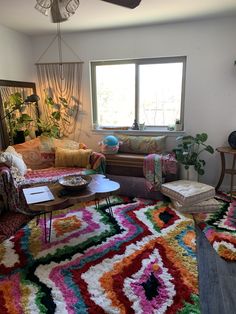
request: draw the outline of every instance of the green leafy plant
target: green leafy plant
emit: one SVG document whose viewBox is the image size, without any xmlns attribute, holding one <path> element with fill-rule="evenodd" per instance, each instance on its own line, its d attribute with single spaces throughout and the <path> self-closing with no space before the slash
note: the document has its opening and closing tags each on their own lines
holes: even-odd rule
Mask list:
<svg viewBox="0 0 236 314">
<path fill-rule="evenodd" d="M 11 94 L 8 99 L 4 103 L 4 108 L 7 125 L 9 129 L 10 135 L 12 138 L 16 135 L 18 131 L 24 131 L 25 136 L 29 135 L 29 130 L 31 123 L 34 120 L 26 113 L 24 113 L 26 106 L 24 99 L 22 97 L 21 93 L 17 92 L 12 94 Z"/>
<path fill-rule="evenodd" d="M 205 132 L 200 134 L 196 134 L 196 136 L 194 137 L 190 135 L 177 137 L 176 139 L 178 143 L 177 147 L 173 150 L 176 156 L 177 161 L 182 164 L 184 165 L 185 169 L 189 169 L 190 166 L 193 165 L 195 170 L 199 175 L 203 175 L 205 172 L 204 170 L 205 162 L 201 157 L 200 155 L 205 151 L 211 153 L 209 154 L 214 154 L 214 150 L 212 146 L 206 144 L 207 138 L 208 140 L 208 136 Z"/>
<path fill-rule="evenodd" d="M 43 119 L 39 119 L 37 123 L 37 125 L 40 131 L 40 133 L 46 136 L 51 137 L 59 138 L 62 136 L 61 131 L 61 123 L 69 123 L 69 122 L 66 118 L 69 113 L 72 109 L 70 108 L 69 107 L 66 99 L 62 97 L 59 97 L 59 102 L 55 102 L 53 98 L 46 95 L 45 99 L 45 103 L 48 108 L 50 113 L 48 117 Z"/>
</svg>

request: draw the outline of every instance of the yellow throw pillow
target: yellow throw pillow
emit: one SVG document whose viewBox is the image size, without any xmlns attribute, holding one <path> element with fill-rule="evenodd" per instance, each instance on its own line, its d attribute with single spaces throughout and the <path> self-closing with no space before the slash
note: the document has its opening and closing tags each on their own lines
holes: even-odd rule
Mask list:
<svg viewBox="0 0 236 314">
<path fill-rule="evenodd" d="M 77 149 L 79 150 L 72 149 L 68 149 L 57 147 L 56 146 L 55 157 L 55 166 L 58 167 L 73 167 L 90 168 L 90 162 L 89 164 L 91 153 L 92 155 L 92 150 L 90 149 Z"/>
</svg>

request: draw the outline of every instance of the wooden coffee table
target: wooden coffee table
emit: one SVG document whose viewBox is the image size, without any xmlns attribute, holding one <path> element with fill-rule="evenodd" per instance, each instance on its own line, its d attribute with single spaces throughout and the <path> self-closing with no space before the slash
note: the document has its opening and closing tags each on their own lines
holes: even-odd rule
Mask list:
<svg viewBox="0 0 236 314">
<path fill-rule="evenodd" d="M 35 215 L 39 215 L 43 214 L 44 216 L 45 242 L 50 242 L 51 234 L 52 212 L 56 210 L 64 209 L 78 203 L 91 201 L 94 200 L 97 208 L 99 205 L 99 200 L 105 199 L 108 206 L 109 214 L 113 215 L 112 209 L 109 196 L 116 195 L 120 188 L 119 183 L 112 181 L 108 179 L 103 175 L 99 174 L 94 174 L 96 175 L 91 175 L 92 179 L 90 183 L 86 188 L 82 190 L 77 192 L 73 192 L 67 191 L 58 183 L 41 184 L 33 185 L 32 187 L 43 185 L 47 185 L 51 191 L 54 197 L 54 200 L 40 203 L 32 204 L 28 205 L 30 209 Z M 47 218 L 47 213 L 49 213 L 50 220 L 49 225 L 49 231 L 47 236 L 46 222 Z M 61 192 L 65 192 L 65 196 L 64 193 Z"/>
</svg>

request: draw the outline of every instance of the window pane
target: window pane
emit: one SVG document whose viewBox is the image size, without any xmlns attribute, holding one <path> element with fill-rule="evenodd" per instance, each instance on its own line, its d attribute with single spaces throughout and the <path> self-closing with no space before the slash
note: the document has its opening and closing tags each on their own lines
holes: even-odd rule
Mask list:
<svg viewBox="0 0 236 314">
<path fill-rule="evenodd" d="M 182 78 L 183 72 L 183 63 L 163 63 L 161 64 L 156 64 L 140 65 L 139 70 L 140 75 L 139 80 L 139 122 L 141 123 L 145 122 L 145 125 L 154 126 L 166 126 L 174 124 L 176 119 L 180 119 L 181 107 Z"/>
<path fill-rule="evenodd" d="M 135 64 L 119 64 L 117 65 L 102 65 L 96 66 L 97 109 L 97 121 L 98 125 L 103 126 L 131 126 L 133 122 L 135 115 Z"/>
</svg>

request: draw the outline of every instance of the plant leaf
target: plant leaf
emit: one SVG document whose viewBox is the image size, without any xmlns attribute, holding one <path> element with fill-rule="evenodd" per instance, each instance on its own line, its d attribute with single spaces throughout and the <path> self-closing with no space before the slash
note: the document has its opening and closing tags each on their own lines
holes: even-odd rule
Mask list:
<svg viewBox="0 0 236 314">
<path fill-rule="evenodd" d="M 197 134 L 196 136 L 197 140 L 199 140 L 201 142 L 206 142 L 208 138 L 208 135 L 205 133 L 200 133 L 202 134 Z"/>
<path fill-rule="evenodd" d="M 52 116 L 55 120 L 59 121 L 61 117 L 61 115 L 59 111 L 54 111 L 56 112 L 52 112 Z"/>
<path fill-rule="evenodd" d="M 205 149 L 207 151 L 212 154 L 214 153 L 214 150 L 212 146 L 208 145 L 207 145 Z"/>
</svg>

